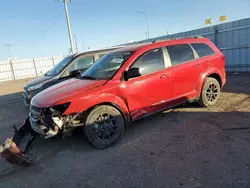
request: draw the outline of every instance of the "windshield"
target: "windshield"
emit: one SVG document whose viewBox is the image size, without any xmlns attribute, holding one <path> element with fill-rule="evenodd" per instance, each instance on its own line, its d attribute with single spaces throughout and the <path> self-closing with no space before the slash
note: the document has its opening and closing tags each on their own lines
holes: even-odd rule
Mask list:
<svg viewBox="0 0 250 188">
<path fill-rule="evenodd" d="M 67 57 L 65 58 L 61 61 L 52 69 L 45 75 L 47 76 L 55 76 L 63 70 L 68 64 L 72 59 L 72 57 Z"/>
<path fill-rule="evenodd" d="M 111 79 L 116 72 L 122 65 L 132 54 L 134 52 L 130 52 L 126 51 L 127 52 L 115 52 L 107 54 L 102 57 L 98 60 L 81 75 L 81 78 L 84 79 L 102 80 L 106 80 Z"/>
</svg>

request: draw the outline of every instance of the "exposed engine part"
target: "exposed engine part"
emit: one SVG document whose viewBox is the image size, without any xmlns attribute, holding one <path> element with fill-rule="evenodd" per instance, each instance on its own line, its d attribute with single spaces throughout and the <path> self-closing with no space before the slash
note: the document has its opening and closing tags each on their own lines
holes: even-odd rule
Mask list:
<svg viewBox="0 0 250 188">
<path fill-rule="evenodd" d="M 58 117 L 52 117 L 54 123 L 61 129 L 62 129 L 63 124 L 64 126 L 64 121 Z"/>
<path fill-rule="evenodd" d="M 79 126 L 83 126 L 84 124 L 80 121 L 79 116 L 79 114 L 64 115 L 63 116 L 61 112 L 53 108 L 45 108 L 47 109 L 42 109 L 41 114 L 41 122 L 48 128 L 45 130 L 45 134 L 57 134 L 56 130 L 56 126 L 61 130 L 57 133 L 61 132 L 64 133 L 70 131 L 76 127 Z M 48 138 L 52 137 L 51 136 L 48 135 Z"/>
<path fill-rule="evenodd" d="M 55 131 L 55 127 L 54 122 L 52 118 L 52 111 L 48 108 L 44 108 L 41 113 L 41 122 L 45 124 L 46 125 L 48 129 L 53 129 L 51 130 Z"/>
<path fill-rule="evenodd" d="M 38 133 L 45 136 L 49 138 L 57 135 L 60 133 L 64 134 L 65 133 L 70 131 L 75 128 L 73 127 L 83 126 L 84 124 L 84 120 L 83 113 L 78 113 L 67 115 L 63 115 L 63 114 L 70 104 L 69 102 L 63 104 L 53 106 L 55 107 L 45 108 L 39 108 L 31 105 L 30 110 L 30 119 L 32 128 Z"/>
<path fill-rule="evenodd" d="M 59 117 L 60 121 L 58 122 L 57 119 L 56 120 L 57 122 L 54 123 L 61 123 L 59 122 L 62 121 L 63 123 L 63 125 L 61 129 L 64 131 L 62 132 L 66 132 L 70 131 L 76 127 L 81 126 L 85 125 L 83 124 L 79 118 L 79 114 L 74 114 L 70 115 Z"/>
</svg>

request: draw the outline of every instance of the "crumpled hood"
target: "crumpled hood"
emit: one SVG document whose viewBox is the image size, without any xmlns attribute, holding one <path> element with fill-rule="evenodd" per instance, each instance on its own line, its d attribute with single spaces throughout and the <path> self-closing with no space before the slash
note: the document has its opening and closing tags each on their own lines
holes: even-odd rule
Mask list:
<svg viewBox="0 0 250 188">
<path fill-rule="evenodd" d="M 40 77 L 39 77 L 27 83 L 28 84 L 24 87 L 26 88 L 30 88 L 28 87 L 33 86 L 40 83 L 48 80 L 52 78 L 52 76 L 42 76 Z"/>
<path fill-rule="evenodd" d="M 41 92 L 34 97 L 31 101 L 31 105 L 41 108 L 54 106 L 55 104 L 62 100 L 78 94 L 81 92 L 94 88 L 98 87 L 102 85 L 107 81 L 105 80 L 85 80 L 77 79 L 73 78 L 60 83 L 46 89 Z"/>
</svg>

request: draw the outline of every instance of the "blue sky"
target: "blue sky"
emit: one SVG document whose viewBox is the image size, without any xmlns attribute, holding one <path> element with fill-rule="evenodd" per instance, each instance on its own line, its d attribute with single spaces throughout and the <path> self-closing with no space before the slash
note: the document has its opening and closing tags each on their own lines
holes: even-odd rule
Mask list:
<svg viewBox="0 0 250 188">
<path fill-rule="evenodd" d="M 145 19 L 142 15 L 135 13 L 139 10 L 147 12 L 149 21 L 150 36 L 153 37 L 167 34 L 167 32 L 172 33 L 189 30 L 196 28 L 202 27 L 204 21 L 211 13 L 213 20 L 213 24 L 217 24 L 220 15 L 227 15 L 227 21 L 250 17 L 250 0 L 73 0 L 68 5 L 72 29 L 73 34 L 77 35 L 78 47 L 81 51 L 83 48 L 81 37 L 83 37 L 85 46 L 91 49 L 99 48 L 124 43 L 133 40 L 135 41 L 145 39 L 146 24 Z M 23 58 L 27 58 L 47 56 L 67 54 L 70 46 L 69 43 L 63 3 L 59 0 L 26 0 L 24 1 L 16 0 L 1 1 L 0 14 L 0 21 L 1 25 L 0 34 L 0 60 L 6 60 L 8 56 L 8 52 L 4 44 L 8 43 L 12 44 L 11 51 L 13 57 Z"/>
</svg>

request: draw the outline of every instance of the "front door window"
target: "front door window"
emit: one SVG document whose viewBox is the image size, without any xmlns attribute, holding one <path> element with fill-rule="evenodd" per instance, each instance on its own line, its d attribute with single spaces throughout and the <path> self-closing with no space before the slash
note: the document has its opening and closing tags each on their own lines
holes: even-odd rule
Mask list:
<svg viewBox="0 0 250 188">
<path fill-rule="evenodd" d="M 75 71 L 73 70 L 77 70 L 84 71 L 94 63 L 94 57 L 92 56 L 86 56 L 84 57 L 80 57 L 75 60 L 70 66 L 66 68 L 66 70 L 63 75 L 63 77 L 69 76 L 70 72 Z"/>
</svg>

